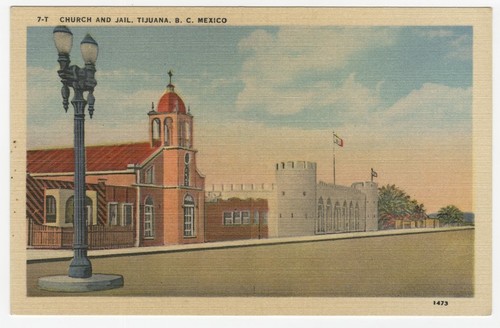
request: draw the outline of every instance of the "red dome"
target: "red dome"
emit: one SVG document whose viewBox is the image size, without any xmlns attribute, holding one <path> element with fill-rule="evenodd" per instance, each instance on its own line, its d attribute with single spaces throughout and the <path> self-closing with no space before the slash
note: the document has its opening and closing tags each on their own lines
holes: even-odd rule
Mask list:
<svg viewBox="0 0 500 328">
<path fill-rule="evenodd" d="M 179 113 L 186 114 L 186 110 L 185 105 L 183 101 L 174 91 L 174 86 L 170 84 L 167 87 L 167 89 L 160 99 L 157 106 L 157 112 L 164 113 Z"/>
</svg>

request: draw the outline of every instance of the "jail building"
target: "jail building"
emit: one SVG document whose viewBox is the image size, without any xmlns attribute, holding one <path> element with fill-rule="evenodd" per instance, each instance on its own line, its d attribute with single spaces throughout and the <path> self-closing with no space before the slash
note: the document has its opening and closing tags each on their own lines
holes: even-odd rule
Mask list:
<svg viewBox="0 0 500 328">
<path fill-rule="evenodd" d="M 271 184 L 225 185 L 214 185 L 207 188 L 207 199 L 229 199 L 233 197 L 246 198 L 258 198 L 267 199 L 269 208 L 268 223 L 268 233 L 270 238 L 278 237 L 307 236 L 336 233 L 368 231 L 378 230 L 378 185 L 373 182 L 362 182 L 354 183 L 350 186 L 344 186 L 317 181 L 317 164 L 313 162 L 301 161 L 287 161 L 276 164 L 274 169 L 275 183 Z"/>
</svg>

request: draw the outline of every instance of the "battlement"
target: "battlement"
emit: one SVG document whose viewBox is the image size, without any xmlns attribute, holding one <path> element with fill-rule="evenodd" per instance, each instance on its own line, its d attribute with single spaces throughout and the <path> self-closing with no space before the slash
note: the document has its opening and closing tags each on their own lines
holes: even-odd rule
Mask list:
<svg viewBox="0 0 500 328">
<path fill-rule="evenodd" d="M 285 162 L 281 162 L 276 164 L 276 171 L 285 170 L 295 169 L 298 170 L 315 170 L 316 168 L 316 163 L 314 162 L 300 161 L 289 161 Z"/>
<path fill-rule="evenodd" d="M 339 185 L 335 185 L 331 183 L 328 183 L 321 181 L 318 182 L 318 187 L 323 187 L 321 188 L 328 189 L 333 191 L 344 192 L 349 192 L 362 193 L 362 191 L 357 188 L 354 187 L 354 183 L 351 187 Z"/>
<path fill-rule="evenodd" d="M 260 184 L 214 184 L 206 188 L 206 192 L 215 191 L 222 191 L 226 192 L 231 191 L 256 191 L 269 192 L 275 190 L 275 185 L 270 183 L 262 183 Z"/>
<path fill-rule="evenodd" d="M 368 181 L 364 182 L 356 182 L 351 185 L 353 189 L 354 188 L 359 190 L 362 189 L 373 189 L 378 190 L 378 184 L 374 182 Z"/>
</svg>

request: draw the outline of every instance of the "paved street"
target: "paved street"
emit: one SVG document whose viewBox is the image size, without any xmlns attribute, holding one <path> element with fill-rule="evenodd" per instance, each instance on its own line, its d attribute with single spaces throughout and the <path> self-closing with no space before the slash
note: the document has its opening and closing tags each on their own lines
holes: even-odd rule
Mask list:
<svg viewBox="0 0 500 328">
<path fill-rule="evenodd" d="M 438 297 L 468 297 L 473 295 L 474 259 L 474 229 L 463 230 L 399 235 L 376 236 L 369 238 L 336 239 L 320 238 L 315 241 L 304 241 L 299 243 L 269 244 L 242 247 L 206 248 L 209 244 L 193 249 L 179 249 L 174 252 L 166 252 L 136 255 L 130 254 L 92 259 L 94 273 L 122 274 L 126 285 L 119 289 L 81 294 L 80 296 L 316 296 L 333 297 L 337 296 Z M 28 296 L 42 296 L 69 295 L 43 291 L 37 288 L 37 279 L 42 276 L 63 274 L 67 271 L 69 260 L 28 263 Z"/>
</svg>

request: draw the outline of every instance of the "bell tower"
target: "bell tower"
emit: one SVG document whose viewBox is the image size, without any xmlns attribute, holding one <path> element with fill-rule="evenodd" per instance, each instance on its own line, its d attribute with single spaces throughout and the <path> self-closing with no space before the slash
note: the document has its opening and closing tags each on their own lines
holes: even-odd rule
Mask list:
<svg viewBox="0 0 500 328">
<path fill-rule="evenodd" d="M 151 147 L 179 147 L 191 149 L 193 145 L 193 131 L 192 124 L 193 118 L 189 109 L 186 112 L 186 107 L 181 97 L 175 91 L 175 87 L 172 83 L 173 72 L 169 70 L 169 82 L 155 109 L 153 102 L 151 108 L 148 113 L 149 119 L 149 138 Z"/>
<path fill-rule="evenodd" d="M 151 147 L 157 150 L 156 155 L 144 168 L 151 167 L 156 177 L 154 190 L 144 191 L 162 199 L 161 206 L 155 209 L 162 212 L 163 222 L 162 232 L 166 243 L 179 244 L 202 242 L 204 238 L 204 200 L 205 177 L 197 170 L 197 151 L 193 146 L 193 116 L 185 105 L 183 100 L 176 92 L 172 80 L 173 72 L 168 72 L 169 81 L 155 108 L 154 103 L 148 113 L 149 119 L 149 142 Z"/>
</svg>

